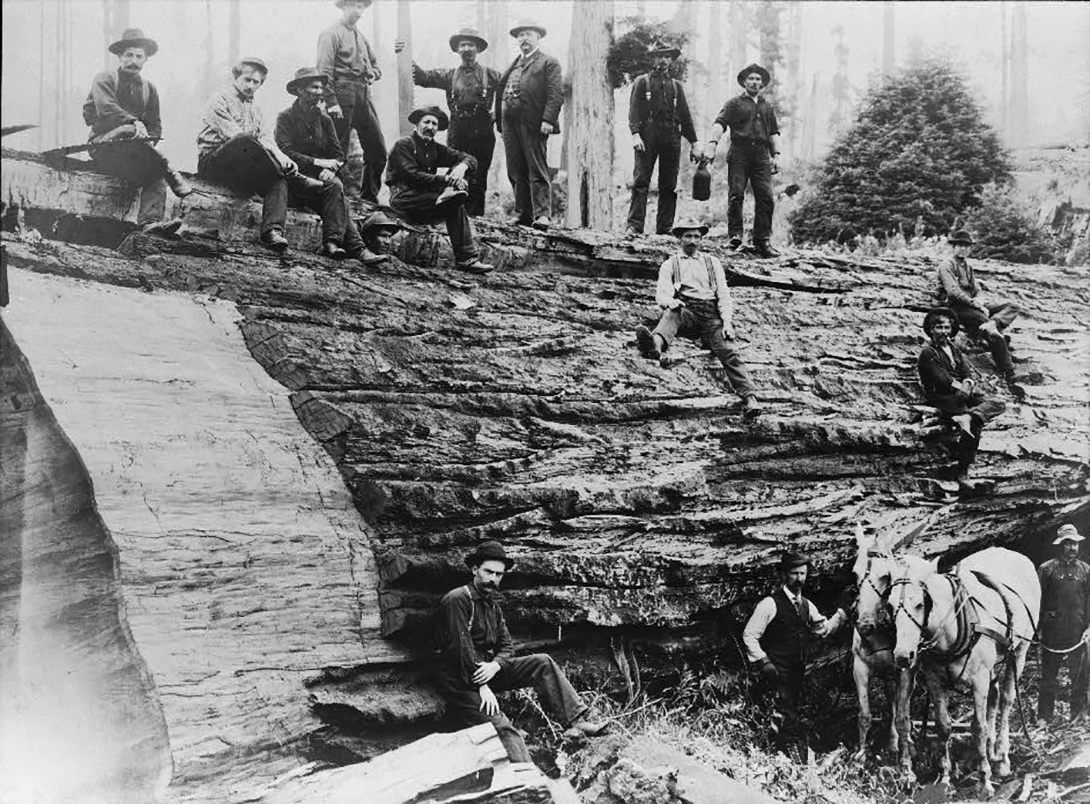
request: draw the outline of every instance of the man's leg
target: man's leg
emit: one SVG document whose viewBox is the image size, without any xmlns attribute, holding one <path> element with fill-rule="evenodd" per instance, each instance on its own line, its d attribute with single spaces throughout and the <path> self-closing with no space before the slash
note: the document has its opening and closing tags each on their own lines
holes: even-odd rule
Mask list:
<svg viewBox="0 0 1090 804">
<path fill-rule="evenodd" d="M 523 132 L 522 136 L 525 147 L 525 157 L 528 168 L 528 174 L 532 204 L 532 214 L 534 219 L 551 218 L 551 182 L 547 162 L 547 136 L 522 124 Z"/>
<path fill-rule="evenodd" d="M 676 212 L 677 196 L 676 190 L 680 161 L 681 145 L 677 135 L 664 129 L 657 136 L 658 141 L 659 169 L 658 186 L 659 190 L 656 220 L 656 234 L 669 234 L 673 224 Z"/>
<path fill-rule="evenodd" d="M 266 238 L 274 231 L 282 236 L 284 231 L 287 213 L 288 197 L 287 181 L 282 177 L 268 184 L 263 193 L 263 202 L 261 232 L 261 238 Z"/>
<path fill-rule="evenodd" d="M 634 156 L 634 166 L 629 215 L 627 221 L 627 227 L 638 233 L 643 233 L 645 225 L 647 197 L 652 174 L 657 157 L 655 146 L 650 133 L 645 139 L 645 148 L 643 152 L 635 151 Z"/>
<path fill-rule="evenodd" d="M 671 309 L 664 312 L 653 332 L 657 339 L 661 339 L 660 350 L 664 352 L 669 349 L 671 344 L 678 335 L 684 336 L 693 331 L 695 320 L 691 311 L 687 307 L 683 306 L 678 308 Z"/>
<path fill-rule="evenodd" d="M 755 246 L 768 246 L 770 242 L 774 207 L 774 201 L 770 158 L 767 149 L 758 146 L 749 148 L 749 177 L 755 200 L 753 238 Z"/>
<path fill-rule="evenodd" d="M 1070 702 L 1071 717 L 1076 717 L 1086 711 L 1090 692 L 1090 663 L 1088 659 L 1086 645 L 1068 655 L 1068 666 L 1071 679 Z"/>
<path fill-rule="evenodd" d="M 349 147 L 355 114 L 355 108 L 357 104 L 357 87 L 349 83 L 337 83 L 335 87 L 336 100 L 342 111 L 342 116 L 338 118 L 333 118 L 334 128 L 346 159 L 349 153 Z M 348 188 L 350 192 L 355 188 Z"/>
<path fill-rule="evenodd" d="M 158 177 L 142 187 L 137 221 L 138 225 L 143 226 L 163 220 L 165 213 L 167 186 L 165 178 Z"/>
<path fill-rule="evenodd" d="M 505 690 L 533 686 L 547 711 L 568 727 L 587 714 L 588 708 L 553 658 L 547 654 L 532 654 L 511 659 L 494 679 L 490 686 L 495 690 Z"/>
<path fill-rule="evenodd" d="M 719 360 L 725 369 L 731 385 L 736 394 L 743 399 L 754 395 L 754 390 L 745 365 L 736 350 L 734 342 L 725 339 L 722 332 L 723 325 L 718 313 L 710 316 L 702 316 L 699 324 L 702 342 Z"/>
<path fill-rule="evenodd" d="M 465 727 L 487 723 L 492 723 L 512 762 L 532 762 L 530 753 L 521 735 L 502 711 L 493 716 L 486 715 L 480 710 L 481 700 L 479 693 L 476 689 L 462 689 L 440 679 L 437 685 L 442 696 L 446 702 L 448 715 L 455 725 Z"/>
<path fill-rule="evenodd" d="M 994 322 L 999 330 L 1005 330 L 1022 312 L 1021 308 L 1017 305 L 1013 303 L 1001 303 L 1001 304 L 989 306 L 989 312 L 990 320 Z"/>
<path fill-rule="evenodd" d="M 352 124 L 358 134 L 365 161 L 361 192 L 363 200 L 376 203 L 387 161 L 387 151 L 377 114 L 371 98 L 369 88 L 364 87 L 358 97 Z"/>
<path fill-rule="evenodd" d="M 505 120 L 503 126 L 503 139 L 505 151 L 507 174 L 514 193 L 514 206 L 518 223 L 528 225 L 533 221 L 533 211 L 528 174 L 529 169 L 525 157 L 521 134 L 523 127 L 519 120 Z"/>
<path fill-rule="evenodd" d="M 984 425 L 1001 415 L 1005 410 L 1005 405 L 1001 400 L 990 398 L 978 393 L 973 393 L 966 401 L 969 414 L 979 421 L 980 425 Z"/>
<path fill-rule="evenodd" d="M 330 181 L 324 182 L 321 190 L 315 192 L 311 197 L 317 202 L 316 206 L 322 217 L 323 242 L 333 243 L 337 245 L 343 245 L 348 215 L 348 210 L 343 185 L 339 179 L 335 178 Z"/>
<path fill-rule="evenodd" d="M 741 239 L 744 233 L 743 212 L 743 205 L 747 180 L 747 148 L 732 143 L 728 152 L 728 235 L 732 240 L 736 238 Z"/>
<path fill-rule="evenodd" d="M 444 216 L 456 263 L 461 264 L 467 263 L 477 259 L 479 255 L 474 236 L 465 206 L 464 199 L 456 198 L 445 202 L 439 210 Z"/>
<path fill-rule="evenodd" d="M 356 257 L 361 255 L 365 247 L 365 244 L 359 231 L 355 221 L 345 200 L 345 229 L 342 241 L 342 246 L 350 257 Z"/>
<path fill-rule="evenodd" d="M 1054 713 L 1054 704 L 1058 687 L 1057 679 L 1061 659 L 1061 655 L 1050 652 L 1042 647 L 1040 654 L 1040 676 L 1037 715 L 1038 719 L 1050 720 Z"/>
<path fill-rule="evenodd" d="M 480 216 L 484 214 L 488 175 L 493 157 L 495 145 L 495 136 L 492 130 L 490 119 L 470 118 L 456 125 L 452 123 L 448 141 L 449 146 L 470 154 L 477 160 L 477 167 L 470 179 L 469 194 L 466 204 L 466 212 L 471 216 Z"/>
</svg>

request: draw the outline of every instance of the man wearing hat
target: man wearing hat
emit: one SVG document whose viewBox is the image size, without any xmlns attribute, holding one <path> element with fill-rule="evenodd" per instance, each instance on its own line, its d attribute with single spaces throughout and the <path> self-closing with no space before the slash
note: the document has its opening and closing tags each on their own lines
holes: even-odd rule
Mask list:
<svg viewBox="0 0 1090 804">
<path fill-rule="evenodd" d="M 88 151 L 92 161 L 106 173 L 141 185 L 141 194 L 137 223 L 148 231 L 175 233 L 181 225 L 180 219 L 163 223 L 167 185 L 180 198 L 193 192 L 193 188 L 155 147 L 162 134 L 159 99 L 156 87 L 140 75 L 145 62 L 158 51 L 158 44 L 139 29 L 125 29 L 120 40 L 112 43 L 108 49 L 119 58 L 119 67 L 116 71 L 105 71 L 96 75 L 83 108 L 84 121 L 91 129 L 90 141 L 97 145 Z"/>
<path fill-rule="evenodd" d="M 329 79 L 314 68 L 300 68 L 287 84 L 287 91 L 298 98 L 291 106 L 278 115 L 275 131 L 277 147 L 296 163 L 300 172 L 321 182 L 319 189 L 291 188 L 291 198 L 322 214 L 322 255 L 335 259 L 359 259 L 366 263 L 381 262 L 373 254 L 369 260 L 364 254 L 364 243 L 352 217 L 341 181 L 338 176 L 346 161 L 332 121 L 321 107 L 324 89 Z"/>
<path fill-rule="evenodd" d="M 369 86 L 383 76 L 371 44 L 357 27 L 357 23 L 372 0 L 336 0 L 335 4 L 341 11 L 342 19 L 320 34 L 317 47 L 317 69 L 329 78 L 324 90 L 326 107 L 335 124 L 343 153 L 348 154 L 351 131 L 357 131 L 365 162 L 361 186 L 362 199 L 376 204 L 387 159 L 387 150 Z"/>
<path fill-rule="evenodd" d="M 668 75 L 670 66 L 681 53 L 678 48 L 659 43 L 651 46 L 649 55 L 653 62 L 653 71 L 641 75 L 633 82 L 629 113 L 629 123 L 635 154 L 631 199 L 626 234 L 638 234 L 644 231 L 648 190 L 656 160 L 659 168 L 658 205 L 655 230 L 657 234 L 669 234 L 674 221 L 677 200 L 676 187 L 680 163 L 681 137 L 687 139 L 692 147 L 696 145 L 697 136 L 682 84 Z"/>
<path fill-rule="evenodd" d="M 754 197 L 753 243 L 760 256 L 774 256 L 770 243 L 774 205 L 771 176 L 778 170 L 776 160 L 779 153 L 779 129 L 774 108 L 761 94 L 772 79 L 767 69 L 752 63 L 738 74 L 737 81 L 744 89 L 743 93 L 728 100 L 713 123 L 707 144 L 700 155 L 709 160 L 714 158 L 719 140 L 729 127 L 730 133 L 730 148 L 728 152 L 728 231 L 731 246 L 736 249 L 742 245 L 743 223 L 742 209 L 747 182 L 751 185 Z"/>
<path fill-rule="evenodd" d="M 709 227 L 694 221 L 683 221 L 671 230 L 680 240 L 680 252 L 670 257 L 660 265 L 655 302 L 665 311 L 653 332 L 643 325 L 635 330 L 638 349 L 645 358 L 659 360 L 678 335 L 697 338 L 719 359 L 735 392 L 743 401 L 743 414 L 749 420 L 762 413 L 746 368 L 737 352 L 732 314 L 733 304 L 722 265 L 716 257 L 699 251 L 699 246 Z"/>
<path fill-rule="evenodd" d="M 1020 308 L 1012 303 L 989 304 L 985 301 L 980 283 L 977 279 L 967 257 L 973 243 L 971 235 L 965 230 L 957 230 L 947 239 L 953 250 L 952 256 L 939 265 L 936 276 L 936 300 L 938 305 L 947 307 L 954 312 L 962 326 L 972 334 L 985 336 L 997 369 L 1017 397 L 1022 395 L 1021 389 L 1014 384 L 1015 374 L 1007 340 L 1003 333 L 1021 312 Z"/>
<path fill-rule="evenodd" d="M 1088 664 L 1087 645 L 1090 641 L 1090 565 L 1078 559 L 1079 547 L 1084 538 L 1072 524 L 1064 524 L 1059 529 L 1053 544 L 1059 546 L 1061 555 L 1042 564 L 1038 570 L 1042 593 L 1040 629 L 1041 654 L 1040 658 L 1041 674 L 1037 715 L 1039 720 L 1048 721 L 1053 717 L 1055 700 L 1058 690 L 1058 674 L 1060 666 L 1066 659 L 1071 680 L 1070 699 L 1070 715 L 1073 720 L 1086 711 L 1090 689 L 1090 668 Z"/>
<path fill-rule="evenodd" d="M 546 710 L 554 717 L 567 725 L 566 737 L 594 736 L 606 729 L 606 723 L 589 719 L 589 709 L 551 656 L 541 653 L 516 657 L 513 642 L 501 608 L 500 582 L 513 563 L 498 541 L 485 541 L 465 558 L 473 576 L 470 582 L 447 593 L 440 602 L 437 621 L 440 656 L 437 672 L 437 687 L 447 703 L 448 715 L 462 727 L 492 722 L 512 762 L 531 762 L 530 754 L 520 734 L 499 707 L 495 692 L 533 686 Z"/>
<path fill-rule="evenodd" d="M 463 28 L 449 38 L 450 49 L 460 56 L 461 64 L 456 68 L 425 70 L 413 63 L 413 77 L 416 85 L 443 89 L 446 94 L 451 121 L 447 142 L 451 147 L 468 153 L 476 159 L 477 166 L 470 181 L 469 198 L 466 204 L 467 213 L 471 216 L 484 215 L 487 180 L 495 145 L 495 133 L 492 127 L 492 112 L 497 87 L 501 78 L 499 72 L 478 63 L 477 55 L 487 49 L 488 43 L 475 28 Z M 406 44 L 404 40 L 396 40 L 394 52 L 401 52 Z"/>
<path fill-rule="evenodd" d="M 399 224 L 379 209 L 364 219 L 361 226 L 361 232 L 365 245 L 365 254 L 372 258 L 371 262 L 387 262 L 393 246 L 393 238 L 401 228 Z"/>
<path fill-rule="evenodd" d="M 1003 413 L 1005 406 L 1001 401 L 986 397 L 973 379 L 967 362 L 953 340 L 959 329 L 957 317 L 950 309 L 941 307 L 930 310 L 925 316 L 922 327 L 931 341 L 922 348 L 918 360 L 918 370 L 926 402 L 950 417 L 961 430 L 957 454 L 957 482 L 961 491 L 970 491 L 974 488 L 968 478 L 969 468 L 975 459 L 982 430 L 985 424 Z"/>
<path fill-rule="evenodd" d="M 546 29 L 536 22 L 524 21 L 512 28 L 509 34 L 517 40 L 520 53 L 501 78 L 496 94 L 495 124 L 503 137 L 508 175 L 515 194 L 515 217 L 511 223 L 546 228 L 551 224 L 551 182 L 547 162 L 547 138 L 559 132 L 559 114 L 563 101 L 562 67 L 556 58 L 541 51 L 539 47 L 540 40 L 546 35 Z"/>
<path fill-rule="evenodd" d="M 807 645 L 811 637 L 825 638 L 836 632 L 848 619 L 844 608 L 838 608 L 831 618 L 825 618 L 802 593 L 808 575 L 808 559 L 796 552 L 785 552 L 780 561 L 781 586 L 757 604 L 743 631 L 743 640 L 749 662 L 760 675 L 766 693 L 774 696 L 777 702 L 771 725 L 772 737 L 781 749 L 786 749 L 805 735 L 798 718 L 798 706 L 801 697 Z"/>
<path fill-rule="evenodd" d="M 449 117 L 436 106 L 415 108 L 407 119 L 416 127 L 412 133 L 396 142 L 390 154 L 386 179 L 390 189 L 390 206 L 397 213 L 413 223 L 430 223 L 440 217 L 445 220 L 457 268 L 472 273 L 485 273 L 492 270 L 492 266 L 479 260 L 479 252 L 466 210 L 469 183 L 465 176 L 476 167 L 476 160 L 470 155 L 435 141 L 436 133 L 449 127 Z M 448 168 L 445 174 L 438 173 L 439 168 Z"/>
</svg>

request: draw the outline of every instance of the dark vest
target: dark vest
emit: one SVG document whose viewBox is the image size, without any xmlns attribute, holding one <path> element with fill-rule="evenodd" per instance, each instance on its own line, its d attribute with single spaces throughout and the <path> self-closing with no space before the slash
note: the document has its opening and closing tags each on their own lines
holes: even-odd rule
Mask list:
<svg viewBox="0 0 1090 804">
<path fill-rule="evenodd" d="M 800 616 L 794 604 L 788 597 L 781 586 L 771 596 L 776 605 L 776 614 L 767 627 L 760 641 L 762 649 L 775 661 L 784 662 L 801 661 L 809 638 L 809 606 L 804 604 L 804 613 Z"/>
</svg>

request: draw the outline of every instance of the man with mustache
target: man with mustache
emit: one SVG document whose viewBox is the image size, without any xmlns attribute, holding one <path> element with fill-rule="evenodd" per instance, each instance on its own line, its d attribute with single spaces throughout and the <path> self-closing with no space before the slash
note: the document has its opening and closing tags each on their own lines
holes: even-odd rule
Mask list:
<svg viewBox="0 0 1090 804">
<path fill-rule="evenodd" d="M 795 743 L 804 741 L 805 731 L 799 721 L 798 708 L 802 692 L 806 649 L 810 637 L 825 638 L 836 632 L 847 620 L 847 613 L 841 607 L 828 619 L 802 593 L 808 575 L 808 559 L 796 552 L 786 552 L 780 560 L 781 586 L 759 602 L 744 628 L 743 639 L 749 662 L 759 672 L 766 695 L 775 698 L 776 704 L 770 728 L 772 738 L 779 748 L 786 751 Z"/>
<path fill-rule="evenodd" d="M 1070 678 L 1070 717 L 1073 721 L 1087 710 L 1090 687 L 1090 671 L 1087 647 L 1090 642 L 1090 565 L 1078 559 L 1080 544 L 1084 539 L 1073 524 L 1061 525 L 1053 544 L 1060 548 L 1061 555 L 1042 564 L 1038 570 L 1042 590 L 1040 630 L 1041 654 L 1041 672 L 1037 716 L 1045 725 L 1053 718 L 1055 701 L 1059 687 L 1058 676 L 1060 665 L 1067 661 Z"/>
<path fill-rule="evenodd" d="M 158 51 L 157 42 L 145 36 L 140 29 L 132 28 L 124 31 L 122 37 L 107 48 L 120 59 L 118 71 L 105 71 L 96 75 L 83 108 L 84 121 L 91 129 L 90 141 L 98 146 L 90 149 L 89 154 L 94 164 L 106 173 L 138 184 L 141 188 L 137 223 L 146 230 L 170 234 L 181 228 L 181 220 L 164 221 L 167 185 L 180 198 L 193 192 L 193 188 L 155 147 L 162 134 L 159 97 L 156 87 L 140 75 L 146 61 Z"/>
<path fill-rule="evenodd" d="M 445 89 L 451 121 L 447 142 L 451 147 L 468 153 L 475 158 L 477 165 L 469 182 L 469 196 L 466 206 L 469 216 L 479 216 L 484 214 L 488 175 L 495 147 L 495 134 L 492 128 L 492 110 L 496 89 L 501 77 L 498 71 L 486 67 L 478 63 L 477 55 L 487 49 L 488 43 L 475 28 L 463 28 L 449 38 L 450 48 L 461 57 L 461 64 L 456 68 L 425 70 L 413 63 L 413 79 L 418 86 Z M 394 51 L 400 53 L 406 45 L 405 40 L 396 40 Z"/>
<path fill-rule="evenodd" d="M 441 653 L 437 673 L 437 685 L 447 704 L 448 714 L 462 727 L 492 722 L 512 762 L 532 762 L 523 738 L 499 707 L 495 692 L 533 686 L 547 711 L 567 726 L 564 737 L 575 738 L 597 735 L 607 727 L 605 721 L 592 721 L 588 716 L 589 710 L 552 657 L 543 653 L 515 656 L 514 645 L 500 606 L 499 584 L 513 565 L 499 541 L 485 541 L 464 559 L 472 572 L 472 581 L 445 594 L 439 605 L 437 638 Z"/>
<path fill-rule="evenodd" d="M 472 273 L 481 274 L 491 271 L 494 266 L 482 262 L 466 210 L 466 202 L 469 184 L 465 176 L 476 167 L 476 161 L 472 156 L 435 141 L 436 133 L 449 127 L 449 117 L 436 106 L 415 108 L 407 119 L 416 127 L 412 133 L 396 142 L 390 154 L 386 179 L 390 192 L 390 208 L 412 223 L 429 223 L 441 218 L 445 221 L 454 254 L 456 268 Z M 443 175 L 438 172 L 440 168 L 448 169 Z"/>
</svg>

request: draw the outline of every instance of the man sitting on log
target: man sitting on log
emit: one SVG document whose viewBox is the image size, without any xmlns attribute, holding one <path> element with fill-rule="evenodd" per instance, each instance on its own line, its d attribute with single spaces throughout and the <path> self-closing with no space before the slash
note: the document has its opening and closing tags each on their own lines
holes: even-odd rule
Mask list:
<svg viewBox="0 0 1090 804">
<path fill-rule="evenodd" d="M 275 131 L 275 140 L 278 148 L 296 163 L 300 172 L 319 181 L 322 185 L 317 191 L 293 186 L 290 193 L 294 200 L 320 213 L 322 220 L 322 254 L 333 259 L 359 259 L 366 264 L 382 262 L 382 258 L 366 250 L 347 201 L 343 185 L 338 175 L 346 161 L 332 120 L 320 106 L 328 77 L 313 68 L 300 68 L 286 86 L 288 93 L 298 96 L 293 105 L 278 115 Z"/>
<path fill-rule="evenodd" d="M 757 417 L 763 411 L 756 398 L 746 367 L 739 356 L 734 343 L 735 333 L 732 320 L 733 304 L 722 265 L 716 257 L 700 252 L 699 247 L 709 227 L 694 221 L 684 221 L 671 230 L 680 240 L 681 252 L 668 258 L 660 267 L 655 301 L 665 311 L 653 332 L 645 326 L 638 326 L 635 333 L 639 350 L 645 358 L 659 360 L 677 336 L 698 337 L 723 365 L 733 389 L 743 401 L 743 414 L 748 420 Z"/>
<path fill-rule="evenodd" d="M 848 619 L 843 605 L 829 618 L 825 618 L 811 601 L 802 595 L 808 572 L 808 559 L 796 552 L 787 552 L 782 556 L 780 564 L 782 585 L 759 602 L 744 629 L 743 640 L 750 663 L 760 674 L 766 695 L 773 696 L 777 702 L 770 728 L 771 736 L 779 749 L 786 751 L 805 738 L 805 731 L 799 721 L 798 709 L 802 692 L 807 644 L 811 636 L 825 638 L 836 632 Z"/>
<path fill-rule="evenodd" d="M 958 449 L 957 480 L 960 491 L 971 491 L 975 488 L 968 478 L 968 471 L 976 456 L 982 430 L 985 424 L 1003 413 L 1005 406 L 1001 401 L 986 397 L 977 387 L 963 354 L 953 341 L 959 329 L 958 318 L 951 309 L 938 307 L 931 310 L 924 316 L 923 329 L 931 340 L 921 351 L 918 360 L 918 370 L 926 401 L 950 418 L 961 430 Z"/>
<path fill-rule="evenodd" d="M 95 146 L 88 152 L 94 164 L 106 173 L 140 185 L 141 194 L 137 223 L 147 231 L 174 233 L 182 226 L 181 220 L 164 221 L 167 185 L 180 198 L 193 192 L 193 188 L 155 147 L 162 134 L 159 98 L 156 87 L 140 75 L 145 62 L 158 51 L 158 44 L 133 27 L 124 31 L 121 39 L 109 45 L 109 51 L 118 56 L 120 65 L 117 71 L 104 71 L 95 76 L 83 109 L 84 122 L 92 128 L 90 140 Z"/>
<path fill-rule="evenodd" d="M 263 114 L 254 101 L 254 94 L 264 83 L 268 70 L 263 60 L 255 57 L 244 57 L 232 68 L 233 82 L 213 96 L 206 105 L 203 115 L 204 126 L 198 137 L 198 174 L 247 194 L 258 193 L 264 196 L 260 239 L 262 244 L 280 253 L 289 247 L 283 233 L 287 214 L 288 182 L 304 191 L 321 192 L 322 182 L 299 174 L 296 163 L 280 150 L 265 127 Z"/>
<path fill-rule="evenodd" d="M 440 656 L 437 678 L 438 687 L 447 704 L 448 714 L 462 727 L 492 722 L 512 762 L 530 762 L 531 758 L 524 740 L 500 708 L 495 692 L 533 686 L 547 711 L 567 725 L 565 737 L 595 736 L 605 729 L 607 723 L 588 719 L 589 710 L 551 656 L 539 653 L 516 657 L 513 643 L 500 604 L 499 585 L 513 563 L 498 541 L 485 541 L 465 558 L 472 573 L 472 581 L 447 593 L 440 602 L 437 625 Z"/>
<path fill-rule="evenodd" d="M 448 129 L 449 121 L 447 115 L 435 105 L 413 109 L 407 120 L 415 126 L 413 133 L 395 142 L 388 161 L 386 181 L 390 189 L 390 207 L 412 223 L 429 223 L 441 218 L 445 220 L 454 254 L 456 267 L 467 272 L 481 274 L 491 271 L 493 266 L 481 261 L 466 209 L 469 184 L 465 175 L 475 169 L 476 161 L 472 156 L 435 141 L 436 132 Z M 438 168 L 449 168 L 445 174 L 438 173 Z"/>
</svg>

